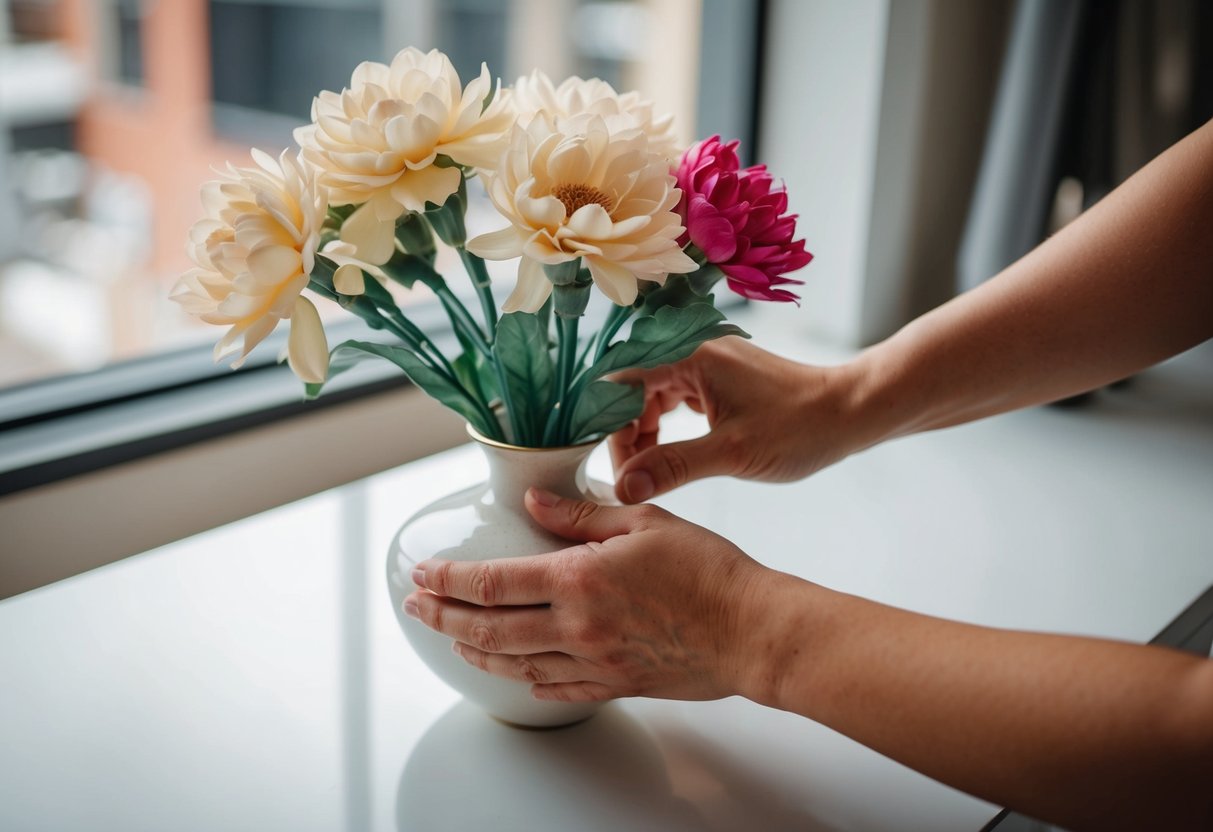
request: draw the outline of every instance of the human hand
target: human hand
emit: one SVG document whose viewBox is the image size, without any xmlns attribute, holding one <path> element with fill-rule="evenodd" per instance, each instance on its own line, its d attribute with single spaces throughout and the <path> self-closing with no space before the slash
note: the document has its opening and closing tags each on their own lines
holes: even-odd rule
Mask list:
<svg viewBox="0 0 1213 832">
<path fill-rule="evenodd" d="M 851 380 L 846 368 L 824 368 L 800 364 L 771 354 L 739 338 L 728 337 L 702 344 L 687 360 L 649 370 L 620 373 L 614 380 L 644 383 L 646 399 L 642 417 L 610 436 L 609 444 L 616 472 L 616 494 L 623 503 L 639 503 L 696 479 L 720 475 L 772 482 L 784 482 L 802 478 L 865 446 L 848 411 Z M 658 444 L 660 417 L 684 402 L 693 410 L 707 416 L 711 432 L 695 440 Z"/>
<path fill-rule="evenodd" d="M 565 701 L 592 701 L 637 695 L 688 700 L 712 699 L 750 691 L 757 655 L 746 646 L 770 612 L 759 608 L 772 572 L 717 535 L 652 506 L 612 507 L 565 499 L 532 489 L 526 496 L 526 508 L 542 527 L 580 544 L 551 554 L 473 562 L 429 560 L 419 564 L 412 580 L 423 589 L 406 598 L 404 611 L 455 640 L 455 650 L 469 663 L 495 675 L 530 683 L 536 698 Z"/>
</svg>

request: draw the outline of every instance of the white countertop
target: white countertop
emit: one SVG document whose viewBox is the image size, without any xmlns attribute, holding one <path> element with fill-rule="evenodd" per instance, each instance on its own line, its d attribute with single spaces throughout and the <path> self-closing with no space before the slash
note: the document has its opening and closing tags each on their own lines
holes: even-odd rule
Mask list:
<svg viewBox="0 0 1213 832">
<path fill-rule="evenodd" d="M 5 601 L 0 609 L 0 830 L 184 830 L 978 830 L 998 809 L 924 778 L 812 722 L 736 699 L 698 704 L 627 699 L 574 728 L 532 733 L 504 727 L 463 703 L 414 657 L 389 608 L 383 574 L 387 542 L 401 522 L 421 505 L 484 476 L 478 451 L 468 445 Z M 1186 383 L 1208 371 L 1208 349 L 1148 373 L 1092 410 L 1036 409 L 877 448 L 799 484 L 775 486 L 716 480 L 693 485 L 661 501 L 666 507 L 725 535 L 768 564 L 840 589 L 916 610 L 986 624 L 1148 640 L 1213 580 L 1213 386 Z M 607 460 L 600 454 L 592 466 L 603 477 Z"/>
</svg>

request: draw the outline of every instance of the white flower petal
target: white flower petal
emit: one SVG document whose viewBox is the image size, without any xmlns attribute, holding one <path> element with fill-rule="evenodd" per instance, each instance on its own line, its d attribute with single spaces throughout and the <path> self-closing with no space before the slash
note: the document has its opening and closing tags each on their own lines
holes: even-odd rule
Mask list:
<svg viewBox="0 0 1213 832">
<path fill-rule="evenodd" d="M 308 160 L 320 169 L 321 183 L 331 189 L 338 204 L 361 204 L 387 194 L 410 210 L 424 210 L 426 201 L 441 204 L 459 184 L 450 171 L 401 183 L 424 171 L 432 171 L 439 152 L 462 164 L 486 168 L 496 164 L 507 145 L 515 118 L 509 96 L 499 92 L 486 110 L 481 108 L 493 81 L 486 68 L 464 89 L 450 60 L 436 49 L 424 54 L 410 47 L 398 52 L 389 65 L 371 62 L 363 63 L 353 73 L 349 87 L 340 94 L 326 90 L 315 97 L 312 110 L 313 125 L 294 133 Z M 380 203 L 379 218 L 387 219 Z"/>
<path fill-rule="evenodd" d="M 498 231 L 486 233 L 467 241 L 465 248 L 473 254 L 487 260 L 505 260 L 520 256 L 522 252 L 524 240 L 515 227 L 510 226 Z"/>
<path fill-rule="evenodd" d="M 363 272 L 358 266 L 348 263 L 338 267 L 334 274 L 333 282 L 335 290 L 344 295 L 357 296 L 365 293 L 365 281 Z"/>
<path fill-rule="evenodd" d="M 368 203 L 358 208 L 343 222 L 340 232 L 340 240 L 354 246 L 358 257 L 368 262 L 378 265 L 385 263 L 390 259 L 395 248 L 395 220 L 382 221 L 376 214 L 375 206 Z"/>
<path fill-rule="evenodd" d="M 565 228 L 560 230 L 566 236 L 575 236 L 582 239 L 599 240 L 607 238 L 611 235 L 613 224 L 610 216 L 602 206 L 597 204 L 588 204 L 577 209 L 569 219 Z"/>
<path fill-rule="evenodd" d="M 539 227 L 556 228 L 566 219 L 566 208 L 557 198 L 550 196 L 535 198 L 521 196 L 515 199 L 516 210 L 522 219 L 531 227 Z"/>
<path fill-rule="evenodd" d="M 298 297 L 290 317 L 291 322 L 288 340 L 288 363 L 295 374 L 302 380 L 309 383 L 321 383 L 325 381 L 328 371 L 329 355 L 327 341 L 319 315 L 314 305 L 307 298 Z"/>
<path fill-rule="evenodd" d="M 638 287 L 636 276 L 630 271 L 622 266 L 597 257 L 587 256 L 583 261 L 587 266 L 595 283 L 612 302 L 621 306 L 631 305 L 637 297 Z"/>
<path fill-rule="evenodd" d="M 420 212 L 426 210 L 426 204 L 431 203 L 436 206 L 442 206 L 449 197 L 458 190 L 462 175 L 458 168 L 442 168 L 435 166 L 430 166 L 420 170 L 406 171 L 394 185 L 391 190 L 392 197 L 408 210 Z"/>
<path fill-rule="evenodd" d="M 516 286 L 504 303 L 502 308 L 505 313 L 520 311 L 531 313 L 538 312 L 552 292 L 552 285 L 543 272 L 541 264 L 529 258 L 523 257 L 519 264 Z"/>
</svg>

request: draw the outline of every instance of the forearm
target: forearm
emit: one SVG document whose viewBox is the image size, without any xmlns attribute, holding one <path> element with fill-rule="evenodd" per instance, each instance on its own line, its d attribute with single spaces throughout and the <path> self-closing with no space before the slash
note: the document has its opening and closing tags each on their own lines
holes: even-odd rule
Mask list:
<svg viewBox="0 0 1213 832">
<path fill-rule="evenodd" d="M 913 322 L 891 338 L 865 352 L 849 367 L 859 405 L 872 424 L 866 442 L 954 424 L 1083 392 L 1127 376 L 1213 336 L 1213 125 L 1212 121 L 1162 155 L 1063 230 L 990 281 Z"/>
<path fill-rule="evenodd" d="M 1213 821 L 1213 799 L 1207 787 L 1213 780 L 1213 662 L 1168 650 L 1094 639 L 994 630 L 918 615 L 836 592 L 781 575 L 768 591 L 761 642 L 769 651 L 748 678 L 747 695 L 763 703 L 805 715 L 915 769 L 965 791 L 1074 828 L 1208 828 Z"/>
</svg>

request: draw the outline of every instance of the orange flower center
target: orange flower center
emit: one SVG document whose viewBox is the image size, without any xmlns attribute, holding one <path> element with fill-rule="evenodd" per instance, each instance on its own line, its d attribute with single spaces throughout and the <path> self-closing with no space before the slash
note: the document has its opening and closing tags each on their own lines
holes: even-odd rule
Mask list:
<svg viewBox="0 0 1213 832">
<path fill-rule="evenodd" d="M 563 204 L 566 210 L 566 216 L 570 216 L 583 206 L 591 204 L 598 204 L 609 212 L 611 208 L 611 198 L 596 188 L 583 184 L 565 184 L 556 186 L 551 193 Z"/>
</svg>

